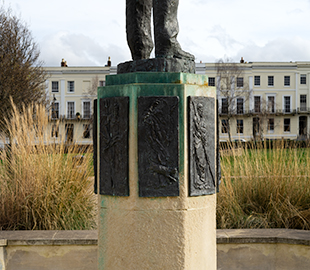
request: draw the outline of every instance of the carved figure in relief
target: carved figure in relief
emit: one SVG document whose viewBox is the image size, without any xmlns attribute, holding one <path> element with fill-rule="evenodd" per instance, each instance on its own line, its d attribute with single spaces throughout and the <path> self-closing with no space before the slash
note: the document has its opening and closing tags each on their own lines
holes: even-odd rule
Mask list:
<svg viewBox="0 0 310 270">
<path fill-rule="evenodd" d="M 108 100 L 105 103 L 105 113 L 100 116 L 104 122 L 103 128 L 103 132 L 101 134 L 101 139 L 104 144 L 103 152 L 105 152 L 104 159 L 110 162 L 112 166 L 109 166 L 111 187 L 114 188 L 114 182 L 113 180 L 118 170 L 118 166 L 120 163 L 120 158 L 119 156 L 121 152 L 118 148 L 118 143 L 122 138 L 120 129 L 119 120 L 119 106 L 116 102 L 111 104 Z"/>
<path fill-rule="evenodd" d="M 207 128 L 205 123 L 203 119 L 203 105 L 200 103 L 197 104 L 197 108 L 192 101 L 192 105 L 194 109 L 194 131 L 193 133 L 194 153 L 193 153 L 195 161 L 197 176 L 194 181 L 195 188 L 199 189 L 212 188 L 207 178 L 207 173 L 208 171 L 215 185 L 215 181 L 207 151 Z"/>
<path fill-rule="evenodd" d="M 194 60 L 194 56 L 182 50 L 180 45 L 177 40 L 179 29 L 177 18 L 177 13 L 179 0 L 126 0 L 126 24 L 127 40 L 132 56 L 133 60 L 148 59 L 153 48 L 153 43 L 151 33 L 151 12 L 153 7 L 154 36 L 155 40 L 155 58 L 176 58 Z"/>
<path fill-rule="evenodd" d="M 172 139 L 169 128 L 170 126 L 170 115 L 167 111 L 167 105 L 163 100 L 157 99 L 152 105 L 144 116 L 143 121 L 148 127 L 147 140 L 149 147 L 148 153 L 148 157 L 150 165 L 149 169 L 155 174 L 157 174 L 159 181 L 159 186 L 165 186 L 170 183 L 178 181 L 178 170 L 170 164 L 171 159 L 167 149 Z"/>
</svg>

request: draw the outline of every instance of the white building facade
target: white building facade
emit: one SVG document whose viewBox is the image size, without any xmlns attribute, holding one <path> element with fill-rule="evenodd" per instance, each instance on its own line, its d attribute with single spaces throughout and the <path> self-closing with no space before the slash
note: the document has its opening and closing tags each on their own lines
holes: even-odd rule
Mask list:
<svg viewBox="0 0 310 270">
<path fill-rule="evenodd" d="M 237 64 L 243 71 L 243 76 L 236 78 L 233 91 L 248 91 L 248 96 L 239 96 L 234 101 L 234 113 L 228 112 L 225 97 L 218 91 L 220 130 L 220 140 L 225 142 L 229 139 L 227 126 L 229 117 L 231 140 L 237 140 L 276 139 L 305 140 L 310 133 L 310 82 L 310 62 L 243 62 Z M 46 83 L 48 95 L 52 106 L 51 129 L 51 137 L 73 142 L 79 144 L 92 144 L 92 138 L 91 117 L 93 113 L 93 101 L 96 97 L 96 86 L 105 86 L 105 75 L 116 74 L 116 67 L 107 66 L 103 67 L 46 67 L 49 77 Z M 219 91 L 219 81 L 215 63 L 196 63 L 196 74 L 206 74 L 209 78 L 209 86 L 215 86 Z M 59 121 L 59 127 L 54 126 Z M 246 90 L 242 87 L 247 86 Z"/>
<path fill-rule="evenodd" d="M 237 65 L 243 72 L 242 77 L 234 78 L 231 94 L 244 90 L 245 96 L 239 96 L 234 100 L 233 111 L 227 110 L 227 97 L 221 95 L 219 78 L 217 72 L 216 63 L 196 63 L 196 74 L 204 74 L 208 76 L 209 86 L 217 87 L 218 93 L 219 116 L 220 126 L 220 141 L 228 141 L 229 137 L 227 125 L 229 124 L 231 139 L 236 140 L 277 139 L 302 140 L 309 138 L 310 130 L 310 62 L 248 62 L 240 61 Z M 70 67 L 62 60 L 60 67 L 45 67 L 48 77 L 46 84 L 46 89 L 51 108 L 49 134 L 52 141 L 65 141 L 69 143 L 86 144 L 92 144 L 92 127 L 93 101 L 97 95 L 97 87 L 105 85 L 106 76 L 116 74 L 116 67 L 111 66 L 110 60 L 106 66 L 86 67 Z M 0 142 L 2 148 L 4 142 Z"/>
<path fill-rule="evenodd" d="M 92 126 L 93 104 L 94 99 L 97 97 L 97 86 L 105 86 L 105 76 L 107 75 L 116 73 L 116 68 L 111 66 L 99 67 L 69 67 L 65 64 L 58 67 L 46 67 L 45 69 L 48 74 L 48 78 L 46 84 L 47 97 L 50 103 L 50 134 L 52 140 L 60 141 L 64 141 L 68 143 L 85 144 L 92 144 Z"/>
<path fill-rule="evenodd" d="M 243 70 L 243 76 L 234 79 L 234 84 L 231 91 L 236 93 L 239 91 L 245 94 L 237 97 L 233 102 L 234 110 L 228 111 L 227 97 L 221 95 L 221 91 L 217 91 L 218 93 L 220 124 L 220 141 L 227 141 L 229 137 L 227 127 L 229 118 L 231 138 L 233 140 L 238 140 L 242 139 L 247 141 L 259 138 L 264 139 L 278 139 L 303 140 L 307 138 L 310 132 L 309 122 L 310 108 L 310 62 L 242 62 L 237 64 L 239 68 Z M 212 63 L 201 63 L 197 65 L 197 73 L 209 75 L 209 86 L 215 86 L 219 90 L 219 81 L 216 64 Z M 247 89 L 242 88 L 246 85 Z"/>
</svg>

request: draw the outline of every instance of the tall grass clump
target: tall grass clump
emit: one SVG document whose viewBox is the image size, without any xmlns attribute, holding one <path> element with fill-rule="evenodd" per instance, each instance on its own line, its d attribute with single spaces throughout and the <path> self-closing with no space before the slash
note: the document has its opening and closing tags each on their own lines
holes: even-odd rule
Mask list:
<svg viewBox="0 0 310 270">
<path fill-rule="evenodd" d="M 310 148 L 298 148 L 293 145 L 287 146 L 284 141 L 274 142 L 272 149 L 270 149 L 268 142 L 254 143 L 243 148 L 236 148 L 230 146 L 231 150 L 223 150 L 221 159 L 222 177 L 222 182 L 217 199 L 217 228 L 285 228 L 310 229 L 310 168 L 309 164 L 310 158 Z"/>
<path fill-rule="evenodd" d="M 11 120 L 7 120 L 8 134 L 12 142 L 10 146 L 0 153 L 0 230 L 70 230 L 91 229 L 95 227 L 96 204 L 90 177 L 92 173 L 91 167 L 92 157 L 91 153 L 86 153 L 83 160 L 78 163 L 72 158 L 79 152 L 75 145 L 66 145 L 63 141 L 51 142 L 51 133 L 48 127 L 48 114 L 43 106 L 35 105 L 24 108 L 21 114 L 13 104 L 13 112 Z"/>
</svg>

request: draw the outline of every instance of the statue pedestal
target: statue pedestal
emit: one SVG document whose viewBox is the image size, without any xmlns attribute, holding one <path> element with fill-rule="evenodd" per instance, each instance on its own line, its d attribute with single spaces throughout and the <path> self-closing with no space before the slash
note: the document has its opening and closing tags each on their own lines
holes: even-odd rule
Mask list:
<svg viewBox="0 0 310 270">
<path fill-rule="evenodd" d="M 179 72 L 188 73 L 195 73 L 195 62 L 189 59 L 169 58 L 152 58 L 148 59 L 144 59 L 131 61 L 120 63 L 117 67 L 117 74 L 129 73 L 134 72 L 174 72 L 181 73 Z"/>
<path fill-rule="evenodd" d="M 216 164 L 216 109 L 215 103 L 216 93 L 215 88 L 207 86 L 207 76 L 181 73 L 144 73 L 114 74 L 107 77 L 105 87 L 98 88 L 98 149 L 98 183 L 100 192 L 99 201 L 100 212 L 99 223 L 99 269 L 106 270 L 166 269 L 171 270 L 216 270 L 216 187 L 217 183 Z M 205 136 L 200 142 L 198 136 Z"/>
</svg>

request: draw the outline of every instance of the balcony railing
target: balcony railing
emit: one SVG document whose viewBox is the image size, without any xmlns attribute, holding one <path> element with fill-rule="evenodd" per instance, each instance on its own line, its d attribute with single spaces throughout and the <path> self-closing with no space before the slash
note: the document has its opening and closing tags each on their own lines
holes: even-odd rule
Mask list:
<svg viewBox="0 0 310 270">
<path fill-rule="evenodd" d="M 300 110 L 300 108 L 297 108 L 297 111 L 296 109 L 292 109 L 289 111 L 288 111 L 285 109 L 279 109 L 267 111 L 268 110 L 262 110 L 258 112 L 253 109 L 254 110 L 233 110 L 229 112 L 220 110 L 219 115 L 223 116 L 228 115 L 235 115 L 233 116 L 242 115 L 248 116 L 257 115 L 277 115 L 292 114 L 294 115 L 298 113 L 299 114 L 306 113 L 310 114 L 310 108 Z"/>
<path fill-rule="evenodd" d="M 91 115 L 83 115 L 83 117 L 82 117 L 79 115 L 61 115 L 56 117 L 52 117 L 50 114 L 48 117 L 49 122 L 50 121 L 54 121 L 61 120 L 59 121 L 70 120 L 75 120 L 80 121 L 85 120 L 83 121 L 88 120 L 88 122 L 91 118 Z"/>
<path fill-rule="evenodd" d="M 67 117 L 65 118 L 70 119 L 75 119 L 76 117 L 76 115 L 74 114 L 67 114 Z"/>
<path fill-rule="evenodd" d="M 298 107 L 297 109 L 297 113 L 300 114 L 306 113 L 309 114 L 310 112 L 310 107 Z"/>
<path fill-rule="evenodd" d="M 91 114 L 89 113 L 84 113 L 83 118 L 84 119 L 90 119 L 91 118 Z"/>
<path fill-rule="evenodd" d="M 54 114 L 53 112 L 50 116 L 51 119 L 54 120 L 58 120 L 59 118 L 59 114 Z"/>
</svg>

